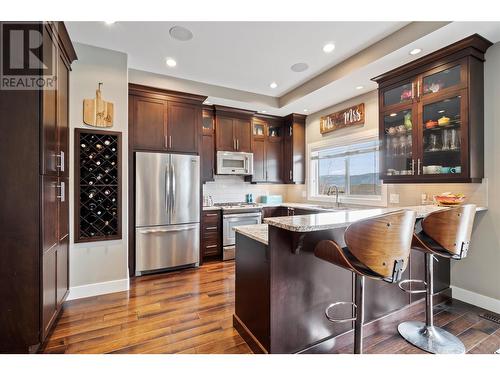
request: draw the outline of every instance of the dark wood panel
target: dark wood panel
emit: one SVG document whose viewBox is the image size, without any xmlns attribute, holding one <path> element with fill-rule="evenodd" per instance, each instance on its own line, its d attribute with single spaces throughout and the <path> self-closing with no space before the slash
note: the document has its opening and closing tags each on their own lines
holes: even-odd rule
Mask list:
<svg viewBox="0 0 500 375">
<path fill-rule="evenodd" d="M 202 114 L 200 105 L 187 104 L 175 102 L 168 102 L 168 108 L 167 112 L 168 116 L 167 125 L 167 135 L 169 142 L 168 146 L 169 150 L 174 151 L 188 153 L 198 153 L 198 140 L 201 130 Z"/>
<path fill-rule="evenodd" d="M 133 106 L 133 122 L 132 120 L 134 148 L 146 150 L 160 150 L 165 149 L 168 143 L 166 127 L 167 121 L 167 105 L 166 101 L 141 97 L 131 96 L 128 104 Z"/>
<path fill-rule="evenodd" d="M 209 210 L 202 212 L 201 231 L 201 253 L 202 259 L 208 260 L 206 259 L 221 258 L 222 256 L 222 214 L 220 210 Z"/>
<path fill-rule="evenodd" d="M 56 294 L 57 304 L 59 308 L 64 301 L 69 290 L 69 235 L 65 236 L 67 237 L 62 238 L 59 242 L 57 249 L 56 260 L 57 264 L 56 271 L 56 275 L 57 289 Z"/>
<path fill-rule="evenodd" d="M 253 174 L 251 177 L 252 182 L 266 182 L 266 147 L 264 138 L 256 138 L 254 137 L 252 145 L 253 158 L 254 168 Z"/>
<path fill-rule="evenodd" d="M 42 174 L 57 174 L 57 168 L 56 155 L 58 152 L 57 116 L 57 90 L 44 90 L 41 92 L 42 98 L 42 119 L 41 128 L 42 139 L 41 158 L 42 156 L 41 171 Z M 56 47 L 51 36 L 48 31 L 44 27 L 43 36 L 43 55 L 53 60 L 54 53 Z M 57 64 L 57 60 L 52 62 Z"/>
<path fill-rule="evenodd" d="M 43 230 L 42 235 L 42 245 L 43 253 L 57 245 L 59 239 L 58 226 L 58 221 L 59 199 L 57 198 L 59 191 L 58 187 L 59 183 L 57 176 L 42 176 L 42 226 Z"/>
<path fill-rule="evenodd" d="M 251 122 L 250 118 L 246 119 L 234 118 L 234 136 L 237 142 L 236 145 L 237 146 L 236 151 L 241 152 L 251 152 L 251 139 L 252 137 Z"/>
<path fill-rule="evenodd" d="M 266 157 L 265 161 L 266 167 L 266 182 L 279 183 L 283 182 L 282 175 L 283 167 L 282 163 L 283 157 L 283 149 L 281 141 L 271 141 L 269 138 L 266 143 Z"/>
<path fill-rule="evenodd" d="M 57 245 L 56 245 L 43 254 L 42 261 L 42 325 L 42 334 L 44 338 L 46 336 L 55 318 L 57 310 L 57 303 L 56 292 L 57 286 L 56 282 L 57 264 Z"/>
<path fill-rule="evenodd" d="M 236 258 L 235 303 L 235 314 L 241 322 L 243 322 L 248 329 L 261 345 L 269 352 L 270 350 L 270 341 L 271 297 L 270 293 L 271 289 L 270 284 L 270 263 L 269 250 L 267 246 L 238 233 L 236 233 L 236 245 L 238 250 L 235 254 Z"/>
<path fill-rule="evenodd" d="M 235 151 L 235 137 L 233 128 L 234 120 L 231 118 L 219 116 L 216 116 L 216 127 L 215 131 L 216 135 L 216 151 Z"/>
<path fill-rule="evenodd" d="M 284 183 L 297 184 L 301 184 L 305 183 L 305 122 L 306 116 L 297 114 L 290 114 L 284 118 L 284 147 L 283 174 Z"/>
<path fill-rule="evenodd" d="M 69 105 L 69 71 L 62 55 L 59 55 L 57 69 L 58 73 L 57 106 L 58 112 L 57 125 L 58 139 L 59 159 L 55 160 L 58 166 L 59 174 L 66 177 L 69 177 L 69 162 L 70 158 L 69 151 L 69 113 L 68 109 Z M 64 166 L 60 165 L 62 164 L 61 151 L 64 156 Z"/>
<path fill-rule="evenodd" d="M 0 90 L 0 147 L 0 188 L 1 194 L 0 225 L 0 235 L 2 242 L 0 249 L 0 298 L 2 305 L 0 312 L 0 353 L 27 353 L 30 345 L 35 345 L 39 342 L 40 312 L 40 287 L 39 289 L 41 244 L 40 221 L 40 187 L 41 181 L 39 172 L 42 167 L 39 163 L 40 157 L 40 93 L 36 91 L 20 90 L 16 91 Z"/>
</svg>

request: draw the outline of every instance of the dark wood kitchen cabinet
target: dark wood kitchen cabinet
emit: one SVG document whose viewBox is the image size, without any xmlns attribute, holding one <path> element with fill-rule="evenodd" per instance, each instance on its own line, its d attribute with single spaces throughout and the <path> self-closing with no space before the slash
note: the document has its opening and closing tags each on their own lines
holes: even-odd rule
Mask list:
<svg viewBox="0 0 500 375">
<path fill-rule="evenodd" d="M 209 259 L 222 258 L 222 215 L 221 210 L 208 210 L 202 212 L 201 231 L 202 229 L 201 254 L 204 261 Z"/>
<path fill-rule="evenodd" d="M 202 120 L 203 124 L 202 131 L 201 158 L 201 182 L 204 183 L 208 181 L 214 181 L 215 167 L 215 152 L 214 129 L 214 115 L 212 107 L 204 106 L 202 113 Z"/>
<path fill-rule="evenodd" d="M 0 268 L 0 298 L 2 305 L 0 312 L 0 353 L 33 353 L 40 348 L 56 319 L 68 292 L 69 247 L 68 198 L 69 155 L 68 150 L 69 120 L 68 116 L 69 86 L 71 63 L 77 58 L 63 22 L 25 23 L 24 26 L 1 24 L 2 30 L 11 27 L 27 32 L 42 33 L 42 54 L 38 57 L 49 70 L 42 74 L 57 76 L 55 86 L 41 90 L 0 90 L 0 105 L 1 127 L 0 148 L 2 155 L 0 162 L 0 187 L 4 201 L 0 213 L 2 246 Z"/>
<path fill-rule="evenodd" d="M 264 116 L 260 115 L 253 118 L 252 123 L 252 150 L 254 157 L 254 174 L 246 177 L 246 180 L 255 183 L 283 183 L 283 124 L 282 118 L 271 116 Z"/>
<path fill-rule="evenodd" d="M 492 43 L 476 34 L 373 79 L 379 84 L 379 135 L 382 147 L 380 166 L 380 175 L 385 183 L 457 183 L 480 182 L 484 176 L 484 77 L 483 70 L 484 54 Z"/>
<path fill-rule="evenodd" d="M 284 118 L 284 141 L 283 162 L 284 166 L 283 171 L 283 179 L 286 184 L 305 184 L 305 178 L 305 124 L 306 116 L 304 115 L 292 113 Z"/>
<path fill-rule="evenodd" d="M 199 154 L 198 143 L 201 133 L 202 115 L 202 103 L 207 97 L 203 96 L 190 94 L 133 84 L 129 84 L 129 129 L 134 151 L 158 151 Z"/>
<path fill-rule="evenodd" d="M 252 152 L 251 144 L 252 138 L 252 132 L 251 127 L 252 117 L 255 112 L 246 110 L 220 106 L 214 106 L 215 110 L 215 125 L 216 151 Z"/>
</svg>

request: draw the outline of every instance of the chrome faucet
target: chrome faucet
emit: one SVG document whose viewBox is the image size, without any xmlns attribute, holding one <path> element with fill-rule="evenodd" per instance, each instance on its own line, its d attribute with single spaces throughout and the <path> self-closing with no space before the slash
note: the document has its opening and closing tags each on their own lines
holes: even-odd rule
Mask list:
<svg viewBox="0 0 500 375">
<path fill-rule="evenodd" d="M 336 205 L 338 208 L 339 206 L 339 189 L 337 185 L 330 185 L 327 191 L 327 195 L 329 196 L 332 195 L 332 188 L 335 192 L 336 200 L 335 199 Z"/>
</svg>

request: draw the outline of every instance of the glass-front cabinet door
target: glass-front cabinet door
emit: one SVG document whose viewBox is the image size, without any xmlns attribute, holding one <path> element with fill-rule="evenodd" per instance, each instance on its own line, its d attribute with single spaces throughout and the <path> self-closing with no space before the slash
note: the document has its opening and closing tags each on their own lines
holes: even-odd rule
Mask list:
<svg viewBox="0 0 500 375">
<path fill-rule="evenodd" d="M 466 61 L 462 60 L 458 60 L 458 61 L 450 63 L 425 73 L 421 77 L 418 83 L 418 97 L 423 99 L 427 97 L 436 97 L 440 95 L 447 95 L 452 90 L 462 89 L 466 84 L 467 79 L 466 76 Z"/>
<path fill-rule="evenodd" d="M 400 105 L 407 105 L 413 101 L 415 97 L 415 85 L 414 81 L 406 81 L 401 83 L 395 84 L 383 89 L 382 100 L 382 107 L 387 108 L 396 107 Z"/>
<path fill-rule="evenodd" d="M 412 106 L 398 111 L 388 111 L 382 114 L 382 120 L 384 134 L 383 147 L 382 171 L 383 177 L 390 180 L 392 176 L 397 176 L 398 180 L 402 176 L 414 176 L 416 172 L 415 167 L 415 162 L 416 140 L 414 136 L 414 127 L 416 114 Z"/>
<path fill-rule="evenodd" d="M 462 147 L 467 135 L 463 133 L 467 131 L 467 114 L 465 108 L 465 103 L 466 90 L 458 90 L 447 97 L 432 101 L 423 100 L 419 127 L 422 142 L 420 146 L 418 164 L 418 172 L 426 177 L 431 177 L 435 175 L 440 178 L 447 177 L 450 179 L 462 175 L 467 164 L 465 155 Z"/>
</svg>

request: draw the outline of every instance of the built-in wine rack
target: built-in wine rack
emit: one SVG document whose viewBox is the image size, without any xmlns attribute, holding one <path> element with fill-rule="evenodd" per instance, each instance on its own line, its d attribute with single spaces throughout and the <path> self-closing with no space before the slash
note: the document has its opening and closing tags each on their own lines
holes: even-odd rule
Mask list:
<svg viewBox="0 0 500 375">
<path fill-rule="evenodd" d="M 76 164 L 75 175 L 75 242 L 83 242 L 121 239 L 121 184 L 120 171 L 121 133 L 117 132 L 76 129 L 75 134 L 75 160 Z"/>
</svg>

